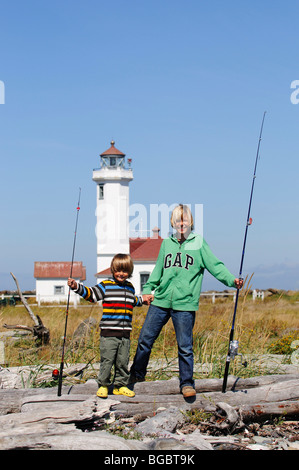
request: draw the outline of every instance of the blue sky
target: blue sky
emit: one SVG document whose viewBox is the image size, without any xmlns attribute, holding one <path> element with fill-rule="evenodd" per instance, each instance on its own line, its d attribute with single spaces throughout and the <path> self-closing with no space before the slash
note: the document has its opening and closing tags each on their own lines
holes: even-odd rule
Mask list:
<svg viewBox="0 0 299 470">
<path fill-rule="evenodd" d="M 16 275 L 23 289 L 33 289 L 35 285 L 33 274 L 34 261 L 70 260 L 71 256 L 78 190 L 82 188 L 81 205 L 75 259 L 83 261 L 87 268 L 87 283 L 93 284 L 96 266 L 95 211 L 96 198 L 92 170 L 99 166 L 99 154 L 108 148 L 113 138 L 117 147 L 133 159 L 134 180 L 130 187 L 130 202 L 148 205 L 183 201 L 190 204 L 204 204 L 204 235 L 214 252 L 233 273 L 238 274 L 257 143 L 263 112 L 267 111 L 252 208 L 253 223 L 249 231 L 243 273 L 250 275 L 254 272 L 253 287 L 268 288 L 299 289 L 298 208 L 298 190 L 299 104 L 291 103 L 291 82 L 299 79 L 298 58 L 298 1 L 254 0 L 249 1 L 225 0 L 148 1 L 54 0 L 48 2 L 40 0 L 0 0 L 1 21 L 0 38 L 1 49 L 0 80 L 5 86 L 5 103 L 0 105 L 1 205 L 0 290 L 15 288 L 10 271 Z M 221 284 L 207 276 L 203 288 L 223 288 Z"/>
</svg>

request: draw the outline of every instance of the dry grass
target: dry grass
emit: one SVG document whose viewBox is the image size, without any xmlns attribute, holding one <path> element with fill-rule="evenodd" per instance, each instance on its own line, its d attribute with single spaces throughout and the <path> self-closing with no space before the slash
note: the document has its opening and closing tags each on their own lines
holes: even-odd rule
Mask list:
<svg viewBox="0 0 299 470">
<path fill-rule="evenodd" d="M 251 356 L 265 354 L 270 352 L 278 354 L 289 354 L 291 341 L 299 338 L 299 292 L 279 295 L 273 295 L 263 301 L 258 299 L 254 302 L 245 289 L 239 299 L 235 330 L 235 337 L 240 343 L 239 349 L 242 354 Z M 229 336 L 234 305 L 231 297 L 223 299 L 218 298 L 214 304 L 207 298 L 202 297 L 194 329 L 194 343 L 195 363 L 201 363 L 210 364 L 209 376 L 221 376 L 224 366 L 224 359 L 227 352 Z M 51 340 L 49 345 L 37 348 L 32 338 L 21 337 L 17 342 L 6 342 L 5 355 L 6 362 L 9 366 L 37 364 L 59 364 L 61 359 L 61 350 L 65 319 L 65 307 L 59 306 L 52 308 L 32 306 L 33 311 L 41 317 L 44 324 L 50 330 Z M 102 312 L 101 306 L 89 306 L 85 303 L 75 309 L 71 306 L 68 317 L 67 341 L 65 359 L 66 363 L 99 361 L 99 332 L 95 330 L 79 348 L 72 348 L 72 337 L 75 330 L 82 321 L 89 317 L 95 318 L 99 323 Z M 161 358 L 170 363 L 177 355 L 177 346 L 172 322 L 169 322 L 164 328 L 153 348 L 151 358 Z M 15 307 L 7 306 L 0 309 L 0 332 L 9 332 L 2 324 L 31 324 L 31 320 L 23 306 Z M 147 311 L 147 307 L 134 309 L 133 331 L 131 337 L 131 359 L 136 349 L 139 334 Z M 230 373 L 242 370 L 243 376 L 252 375 L 257 372 L 242 368 L 240 360 L 235 360 Z"/>
</svg>

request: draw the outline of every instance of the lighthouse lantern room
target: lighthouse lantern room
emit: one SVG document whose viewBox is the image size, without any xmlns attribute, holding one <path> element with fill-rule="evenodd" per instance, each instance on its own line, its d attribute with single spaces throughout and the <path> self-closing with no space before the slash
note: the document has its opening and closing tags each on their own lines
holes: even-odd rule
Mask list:
<svg viewBox="0 0 299 470">
<path fill-rule="evenodd" d="M 100 168 L 93 169 L 93 180 L 97 185 L 97 192 L 96 213 L 97 223 L 96 227 L 97 249 L 97 272 L 100 272 L 110 267 L 111 260 L 116 253 L 130 253 L 129 228 L 129 184 L 133 179 L 133 172 L 131 166 L 131 159 L 128 160 L 128 167 L 126 167 L 125 155 L 115 147 L 115 142 L 111 141 L 111 147 L 100 155 Z"/>
</svg>

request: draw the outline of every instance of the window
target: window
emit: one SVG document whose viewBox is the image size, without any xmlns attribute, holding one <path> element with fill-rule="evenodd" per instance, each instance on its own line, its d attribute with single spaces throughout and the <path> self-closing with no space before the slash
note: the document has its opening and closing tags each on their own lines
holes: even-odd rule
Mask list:
<svg viewBox="0 0 299 470">
<path fill-rule="evenodd" d="M 58 285 L 54 286 L 54 295 L 63 295 L 65 291 L 64 288 L 64 286 L 62 285 Z"/>
<path fill-rule="evenodd" d="M 104 168 L 112 168 L 114 169 L 120 167 L 120 168 L 124 168 L 125 166 L 125 161 L 124 156 L 118 156 L 110 155 L 108 156 L 101 156 L 101 167 Z"/>
<path fill-rule="evenodd" d="M 143 289 L 143 286 L 145 285 L 149 278 L 150 274 L 151 273 L 140 273 L 140 279 L 141 293 Z"/>
<path fill-rule="evenodd" d="M 100 201 L 102 199 L 104 199 L 104 184 L 100 184 L 98 185 L 99 187 L 99 197 Z"/>
</svg>

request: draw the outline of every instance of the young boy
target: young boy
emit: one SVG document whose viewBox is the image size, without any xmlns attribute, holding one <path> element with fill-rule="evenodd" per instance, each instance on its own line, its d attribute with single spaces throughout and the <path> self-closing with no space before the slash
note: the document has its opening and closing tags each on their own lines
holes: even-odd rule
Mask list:
<svg viewBox="0 0 299 470">
<path fill-rule="evenodd" d="M 98 396 L 104 398 L 108 397 L 108 387 L 111 382 L 111 370 L 114 364 L 115 368 L 114 387 L 113 394 L 134 397 L 135 393 L 127 387 L 129 380 L 129 373 L 128 369 L 130 346 L 130 333 L 132 329 L 132 317 L 133 307 L 138 306 L 142 306 L 143 301 L 141 296 L 136 297 L 134 287 L 127 279 L 132 275 L 133 269 L 133 262 L 130 256 L 125 254 L 116 254 L 112 260 L 111 267 L 112 278 L 103 281 L 93 287 L 86 287 L 82 284 L 78 284 L 74 279 L 68 279 L 68 286 L 87 301 L 94 302 L 102 301 L 103 309 L 103 314 L 100 323 L 100 369 L 98 377 L 98 382 L 99 388 L 97 392 Z M 147 298 L 145 303 L 149 303 Z"/>
<path fill-rule="evenodd" d="M 221 261 L 216 258 L 203 238 L 199 235 L 192 232 L 193 226 L 193 218 L 189 206 L 179 205 L 174 210 L 171 217 L 171 224 L 176 232 L 173 236 L 163 240 L 155 267 L 148 281 L 143 287 L 143 301 L 154 291 L 154 300 L 149 309 L 139 337 L 138 344 L 131 371 L 131 382 L 144 380 L 152 347 L 163 326 L 172 318 L 178 346 L 179 373 L 180 379 L 180 390 L 184 397 L 195 396 L 193 373 L 193 329 L 195 318 L 195 313 L 198 307 L 204 270 L 206 269 L 217 279 L 227 286 L 241 288 L 243 282 L 232 275 Z"/>
</svg>

